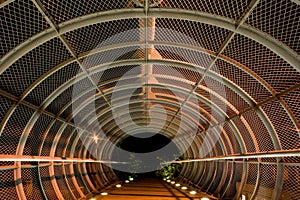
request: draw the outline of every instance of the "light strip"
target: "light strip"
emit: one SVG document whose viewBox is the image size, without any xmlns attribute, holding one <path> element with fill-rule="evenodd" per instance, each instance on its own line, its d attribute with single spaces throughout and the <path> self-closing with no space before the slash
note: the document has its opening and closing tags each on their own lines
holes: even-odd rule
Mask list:
<svg viewBox="0 0 300 200">
<path fill-rule="evenodd" d="M 276 151 L 257 153 L 252 153 L 236 155 L 232 155 L 219 157 L 201 158 L 197 159 L 190 159 L 186 160 L 174 161 L 168 162 L 171 163 L 179 163 L 198 162 L 210 161 L 223 160 L 229 160 L 240 159 L 259 158 L 271 158 L 290 157 L 294 157 L 292 156 L 299 157 L 300 155 L 300 149 L 295 149 L 297 150 L 292 150 Z"/>
<path fill-rule="evenodd" d="M 41 156 L 33 156 L 7 155 L 0 154 L 0 161 L 4 162 L 5 161 L 10 161 L 19 162 L 17 161 L 26 162 L 69 162 L 88 163 L 106 163 L 123 164 L 127 164 L 127 162 L 110 161 L 104 160 L 83 159 L 79 158 L 63 158 L 59 157 Z"/>
</svg>

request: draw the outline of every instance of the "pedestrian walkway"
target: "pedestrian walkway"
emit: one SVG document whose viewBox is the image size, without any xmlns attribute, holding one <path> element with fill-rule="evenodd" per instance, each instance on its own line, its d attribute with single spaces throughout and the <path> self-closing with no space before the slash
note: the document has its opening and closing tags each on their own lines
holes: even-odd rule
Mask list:
<svg viewBox="0 0 300 200">
<path fill-rule="evenodd" d="M 92 199 L 99 200 L 121 200 L 125 199 L 129 200 L 199 200 L 201 199 L 198 194 L 193 195 L 188 193 L 190 192 L 185 190 L 181 190 L 180 187 L 177 187 L 171 184 L 161 180 L 153 178 L 147 178 L 139 180 L 123 184 L 121 188 L 113 187 L 108 189 L 100 192 L 105 192 L 108 194 L 104 196 L 100 194 Z"/>
</svg>

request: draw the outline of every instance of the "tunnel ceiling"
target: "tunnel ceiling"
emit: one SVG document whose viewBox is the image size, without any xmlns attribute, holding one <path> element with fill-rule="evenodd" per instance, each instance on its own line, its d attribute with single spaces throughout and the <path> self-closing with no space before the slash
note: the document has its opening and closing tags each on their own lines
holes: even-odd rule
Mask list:
<svg viewBox="0 0 300 200">
<path fill-rule="evenodd" d="M 42 192 L 36 195 L 47 196 L 48 199 L 67 198 L 59 178 L 62 173 L 71 174 L 80 168 L 72 182 L 73 197 L 79 198 L 101 185 L 89 180 L 77 180 L 80 174 L 95 170 L 89 163 L 98 159 L 107 161 L 116 144 L 132 133 L 155 132 L 175 140 L 179 148 L 185 151 L 183 160 L 208 158 L 230 160 L 252 159 L 254 164 L 246 170 L 249 174 L 275 170 L 274 190 L 281 185 L 290 187 L 285 174 L 299 171 L 296 180 L 299 188 L 300 116 L 300 41 L 299 0 L 236 0 L 232 1 L 142 0 L 99 1 L 15 0 L 6 0 L 0 4 L 1 11 L 0 122 L 0 176 L 5 182 L 1 188 L 10 188 L 6 194 L 0 194 L 0 199 L 28 198 L 29 194 L 26 188 L 26 182 L 12 186 L 8 183 L 28 176 L 38 182 L 39 178 L 55 176 L 57 180 L 45 180 L 39 186 Z M 183 169 L 182 177 L 189 180 L 196 175 L 186 173 L 201 165 L 199 160 L 188 164 Z M 68 159 L 77 164 L 62 172 L 58 169 Z M 105 183 L 114 179 L 111 171 L 111 177 L 102 177 Z M 95 149 L 100 147 L 102 155 L 94 155 Z M 258 166 L 258 162 L 273 163 L 262 167 Z M 214 177 L 218 175 L 217 170 L 207 173 Z M 244 175 L 244 185 L 252 181 Z M 98 170 L 110 170 L 103 165 Z M 206 185 L 208 192 L 214 187 Z M 262 192 L 256 186 L 256 194 Z M 54 187 L 53 193 L 46 187 Z M 286 163 L 283 167 L 277 163 Z M 211 179 L 205 179 L 203 185 Z M 225 193 L 220 185 L 218 189 Z M 299 192 L 294 194 L 299 197 Z"/>
</svg>

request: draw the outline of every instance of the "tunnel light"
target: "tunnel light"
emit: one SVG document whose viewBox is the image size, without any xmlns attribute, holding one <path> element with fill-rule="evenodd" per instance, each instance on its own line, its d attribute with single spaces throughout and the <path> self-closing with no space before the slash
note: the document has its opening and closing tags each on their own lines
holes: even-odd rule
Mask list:
<svg viewBox="0 0 300 200">
<path fill-rule="evenodd" d="M 102 192 L 101 195 L 104 196 L 108 195 L 108 193 L 106 192 Z"/>
<path fill-rule="evenodd" d="M 98 143 L 99 137 L 96 135 L 95 134 L 92 138 L 95 143 L 97 144 Z"/>
<path fill-rule="evenodd" d="M 97 200 L 95 198 L 91 198 L 88 200 Z"/>
<path fill-rule="evenodd" d="M 133 181 L 134 180 L 131 176 L 129 179 L 129 181 Z"/>
<path fill-rule="evenodd" d="M 200 199 L 202 200 L 211 200 L 208 198 L 204 197 L 202 198 Z"/>
<path fill-rule="evenodd" d="M 165 178 L 162 180 L 166 181 L 168 179 Z"/>
<path fill-rule="evenodd" d="M 167 180 L 167 182 L 171 182 L 171 180 Z"/>
<path fill-rule="evenodd" d="M 122 187 L 121 184 L 117 184 L 116 187 L 118 188 Z"/>
<path fill-rule="evenodd" d="M 197 192 L 195 191 L 190 191 L 189 193 L 193 195 L 197 194 Z"/>
<path fill-rule="evenodd" d="M 130 181 L 129 180 L 125 180 L 125 183 L 129 183 Z"/>
<path fill-rule="evenodd" d="M 242 200 L 246 200 L 246 196 L 244 195 L 242 195 Z"/>
<path fill-rule="evenodd" d="M 181 185 L 178 183 L 174 185 L 177 187 L 179 187 Z"/>
<path fill-rule="evenodd" d="M 172 181 L 171 184 L 175 184 L 175 181 Z"/>
<path fill-rule="evenodd" d="M 188 187 L 184 186 L 180 188 L 183 190 L 187 190 L 187 188 Z"/>
</svg>

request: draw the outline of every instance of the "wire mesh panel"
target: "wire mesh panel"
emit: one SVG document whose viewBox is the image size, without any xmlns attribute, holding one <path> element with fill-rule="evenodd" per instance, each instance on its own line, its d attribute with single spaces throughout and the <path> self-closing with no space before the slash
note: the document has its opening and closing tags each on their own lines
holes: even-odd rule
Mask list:
<svg viewBox="0 0 300 200">
<path fill-rule="evenodd" d="M 239 117 L 237 117 L 232 120 L 238 129 L 240 134 L 244 141 L 247 152 L 255 152 L 260 150 L 258 148 L 257 150 L 254 141 L 257 138 L 252 138 L 251 135 L 246 127 L 242 121 Z"/>
<path fill-rule="evenodd" d="M 240 68 L 237 67 L 225 61 L 219 59 L 211 69 L 211 70 L 216 72 L 227 78 L 236 84 L 241 88 L 257 102 L 260 102 L 272 96 L 270 92 L 257 80 L 248 73 Z"/>
<path fill-rule="evenodd" d="M 81 28 L 70 32 L 65 34 L 66 38 L 74 49 L 76 53 L 81 53 L 92 50 L 97 47 L 102 47 L 102 46 L 135 41 L 139 41 L 139 32 L 138 30 L 139 26 L 138 19 L 132 18 L 134 19 L 112 20 L 114 21 L 105 22 Z M 128 34 L 122 34 L 122 37 L 118 36 L 119 33 L 126 32 L 124 31 L 128 31 Z"/>
<path fill-rule="evenodd" d="M 43 196 L 42 189 L 40 183 L 38 171 L 38 168 L 36 167 L 34 168 L 27 168 L 21 169 L 22 182 L 24 191 L 27 199 L 30 200 L 45 199 L 44 194 Z"/>
<path fill-rule="evenodd" d="M 272 139 L 270 135 L 274 133 L 269 133 L 262 121 L 255 111 L 252 110 L 244 114 L 243 115 L 243 116 L 247 121 L 251 127 L 252 129 L 258 144 L 260 151 L 271 151 L 275 149 L 274 146 Z M 275 138 L 274 136 L 275 140 L 277 140 L 276 136 Z"/>
<path fill-rule="evenodd" d="M 249 24 L 260 30 L 269 34 L 284 43 L 299 54 L 300 52 L 300 33 L 299 28 L 300 24 L 299 19 L 300 6 L 296 1 L 288 0 L 275 0 L 271 1 L 265 0 L 259 1 L 259 3 L 251 14 L 245 22 Z"/>
<path fill-rule="evenodd" d="M 227 165 L 226 168 L 225 178 L 224 185 L 223 183 L 224 187 L 221 187 L 219 192 L 221 196 L 222 197 L 223 197 L 226 191 L 226 186 L 227 186 L 231 183 L 232 179 L 231 181 L 233 174 L 233 163 L 231 162 L 227 162 L 226 165 Z"/>
<path fill-rule="evenodd" d="M 1 8 L 0 17 L 1 37 L 0 58 L 11 50 L 18 45 L 23 42 L 28 38 L 45 29 L 49 27 L 49 26 L 32 2 L 28 0 L 16 0 L 11 3 L 7 5 L 3 8 Z"/>
<path fill-rule="evenodd" d="M 282 190 L 280 198 L 282 199 L 291 200 L 295 200 L 300 198 L 300 166 L 285 166 L 284 170 L 283 183 Z"/>
<path fill-rule="evenodd" d="M 256 164 L 249 163 L 248 166 L 247 176 L 247 180 L 243 188 L 243 195 L 244 195 L 248 198 L 250 198 L 252 195 L 254 191 L 257 180 L 258 173 L 258 165 Z"/>
<path fill-rule="evenodd" d="M 80 188 L 84 194 L 86 194 L 90 191 L 89 190 L 85 185 L 82 179 L 82 177 L 81 173 L 78 169 L 78 164 L 75 164 L 73 165 L 74 169 L 74 174 L 77 182 Z"/>
<path fill-rule="evenodd" d="M 227 190 L 224 196 L 222 197 L 225 199 L 234 199 L 235 196 L 238 190 L 240 189 L 241 185 L 241 181 L 243 169 L 243 164 L 241 163 L 234 163 L 233 168 L 233 173 L 232 180 L 230 184 L 230 186 Z"/>
<path fill-rule="evenodd" d="M 34 88 L 31 92 L 25 99 L 27 101 L 35 104 L 36 105 L 41 105 L 42 102 L 53 92 L 60 86 L 70 79 L 74 77 L 77 73 L 79 69 L 79 67 L 77 63 L 71 63 L 71 64 L 61 69 L 53 74 L 45 80 L 39 84 L 36 88 Z"/>
<path fill-rule="evenodd" d="M 216 174 L 214 180 L 209 189 L 208 192 L 217 196 L 220 196 L 219 191 L 216 191 L 217 187 L 219 186 L 220 182 L 221 181 L 223 177 L 223 173 L 225 169 L 225 164 L 227 163 L 223 162 L 218 162 L 217 165 Z"/>
<path fill-rule="evenodd" d="M 71 191 L 74 195 L 76 198 L 80 198 L 80 195 L 77 190 L 72 180 L 72 178 L 74 175 L 75 174 L 71 174 L 70 171 L 70 164 L 66 164 L 62 167 L 64 167 L 65 173 L 65 177 L 67 181 L 69 186 L 70 186 Z"/>
<path fill-rule="evenodd" d="M 41 153 L 42 156 L 49 156 L 50 154 L 51 149 L 53 142 L 53 141 L 55 137 L 58 132 L 59 129 L 62 124 L 62 122 L 60 121 L 55 121 L 55 122 L 48 132 L 46 136 L 45 134 L 43 146 Z"/>
<path fill-rule="evenodd" d="M 272 123 L 276 131 L 278 137 L 280 141 L 283 150 L 284 149 L 295 149 L 299 148 L 300 140 L 299 134 L 295 128 L 294 124 L 293 123 L 288 115 L 280 103 L 276 101 L 272 101 L 262 107 L 264 111 L 265 111 Z"/>
<path fill-rule="evenodd" d="M 282 91 L 300 82 L 300 73 L 281 58 L 270 50 L 263 46 L 257 42 L 240 35 L 236 35 L 224 51 L 223 54 L 235 60 L 244 65 L 254 72 L 263 79 L 269 84 L 278 92 Z"/>
<path fill-rule="evenodd" d="M 43 141 L 46 131 L 52 120 L 52 118 L 46 115 L 44 115 L 42 114 L 38 119 L 32 128 L 29 134 L 24 148 L 23 155 L 27 155 L 38 156 L 41 143 Z"/>
<path fill-rule="evenodd" d="M 0 199 L 18 199 L 18 196 L 16 190 L 14 178 L 14 171 L 12 170 L 7 170 L 3 171 L 0 171 L 0 175 L 1 179 L 0 180 Z"/>
<path fill-rule="evenodd" d="M 209 0 L 203 1 L 196 1 L 192 2 L 185 0 L 163 0 L 161 6 L 159 7 L 172 8 L 176 8 L 192 10 L 197 11 L 205 12 L 230 18 L 234 19 L 238 19 L 242 14 L 245 10 L 250 1 L 248 0 L 237 0 L 233 1 L 229 0 L 207 1 Z"/>
<path fill-rule="evenodd" d="M 55 177 L 50 177 L 49 171 L 49 167 L 47 166 L 45 167 L 41 167 L 39 168 L 41 179 L 41 183 L 42 181 L 43 188 L 48 199 L 57 199 L 57 197 L 55 193 L 55 191 L 51 182 L 51 180 Z"/>
<path fill-rule="evenodd" d="M 55 152 L 55 156 L 62 157 L 63 155 L 63 151 L 67 148 L 66 143 L 67 145 L 67 140 L 71 135 L 73 133 L 74 127 L 73 127 L 69 125 L 64 129 L 64 130 L 62 134 L 59 139 Z"/>
<path fill-rule="evenodd" d="M 3 132 L 0 137 L 0 154 L 15 154 L 21 136 L 23 131 L 29 120 L 34 112 L 33 110 L 25 106 L 21 105 L 19 105 L 12 114 L 4 128 Z"/>
<path fill-rule="evenodd" d="M 69 53 L 63 45 L 59 39 L 55 38 L 34 49 L 16 61 L 16 62 L 0 75 L 0 88 L 16 96 L 20 96 L 33 82 L 52 68 L 71 57 Z"/>
<path fill-rule="evenodd" d="M 66 199 L 73 199 L 72 194 L 71 194 L 66 182 L 65 181 L 64 176 L 65 176 L 62 172 L 62 167 L 64 166 L 60 165 L 56 165 L 55 167 L 54 165 L 54 169 L 55 177 L 56 181 L 61 193 L 65 200 Z"/>
<path fill-rule="evenodd" d="M 286 95 L 283 96 L 283 98 L 287 104 L 290 109 L 292 110 L 293 114 L 297 119 L 300 124 L 300 114 L 299 105 L 300 93 L 300 89 L 298 89 L 296 90 L 291 92 Z"/>
<path fill-rule="evenodd" d="M 205 24 L 197 22 L 185 20 L 164 18 L 158 18 L 156 21 L 156 27 L 157 29 L 155 35 L 155 41 L 168 41 L 176 43 L 187 44 L 197 46 L 195 47 L 206 49 L 215 52 L 218 50 L 222 43 L 225 39 L 229 32 L 227 30 L 210 25 Z"/>
<path fill-rule="evenodd" d="M 275 165 L 263 165 L 262 164 L 260 173 L 261 175 L 259 182 L 259 187 L 257 192 L 256 199 L 261 199 L 259 198 L 268 199 L 272 199 L 272 197 L 274 190 L 276 181 L 277 173 L 277 166 Z"/>
<path fill-rule="evenodd" d="M 100 2 L 96 0 L 92 0 L 87 2 L 85 2 L 78 0 L 70 2 L 65 0 L 61 1 L 57 0 L 54 1 L 50 0 L 40 0 L 51 15 L 55 21 L 56 23 L 60 23 L 64 21 L 72 19 L 77 17 L 102 11 L 106 11 L 115 9 L 119 9 L 127 7 L 127 6 L 130 7 L 134 4 L 131 3 L 130 4 L 128 0 L 118 0 L 106 1 Z"/>
<path fill-rule="evenodd" d="M 0 95 L 0 123 L 1 123 L 6 114 L 13 104 L 13 101 L 7 98 Z"/>
</svg>

